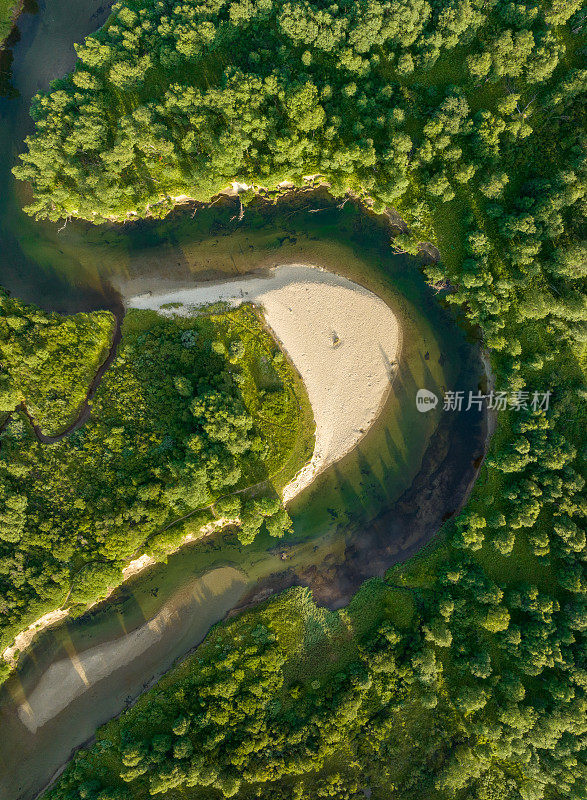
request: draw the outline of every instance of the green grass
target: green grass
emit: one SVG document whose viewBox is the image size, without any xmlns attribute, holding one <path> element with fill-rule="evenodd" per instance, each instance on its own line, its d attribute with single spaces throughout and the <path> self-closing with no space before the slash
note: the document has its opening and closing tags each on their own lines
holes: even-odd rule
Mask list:
<svg viewBox="0 0 587 800">
<path fill-rule="evenodd" d="M 22 0 L 0 0 L 0 48 L 10 33 L 13 26 L 17 8 L 22 5 Z"/>
<path fill-rule="evenodd" d="M 269 481 L 278 493 L 312 456 L 314 441 L 314 427 L 313 414 L 302 380 L 265 323 L 261 314 L 246 304 L 237 310 L 213 317 L 219 333 L 225 345 L 236 335 L 244 344 L 244 356 L 239 363 L 241 378 L 240 387 L 245 405 L 253 417 L 257 429 L 268 444 L 269 451 L 264 460 L 269 477 Z"/>
</svg>

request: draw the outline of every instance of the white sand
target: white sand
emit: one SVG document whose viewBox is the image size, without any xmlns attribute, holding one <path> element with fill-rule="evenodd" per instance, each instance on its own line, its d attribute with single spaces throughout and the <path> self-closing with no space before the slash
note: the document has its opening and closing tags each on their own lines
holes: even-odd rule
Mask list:
<svg viewBox="0 0 587 800">
<path fill-rule="evenodd" d="M 210 571 L 168 601 L 157 615 L 137 629 L 112 641 L 101 644 L 79 653 L 72 652 L 69 657 L 53 663 L 43 675 L 34 689 L 18 707 L 18 716 L 32 733 L 62 711 L 75 699 L 96 683 L 108 677 L 117 670 L 144 655 L 151 648 L 165 638 L 175 641 L 193 625 L 193 620 L 205 615 L 201 609 L 214 604 L 214 599 L 221 600 L 223 593 L 229 595 L 228 608 L 232 607 L 232 594 L 240 595 L 245 584 L 241 573 L 233 567 L 222 567 Z M 208 626 L 207 622 L 203 627 L 205 632 Z"/>
<path fill-rule="evenodd" d="M 155 291 L 125 299 L 128 308 L 153 309 L 164 315 L 189 315 L 196 307 L 219 301 L 235 305 L 251 301 L 262 308 L 267 321 L 299 372 L 306 386 L 316 423 L 316 442 L 312 459 L 284 489 L 283 499 L 286 503 L 309 485 L 318 473 L 340 459 L 355 446 L 375 420 L 389 390 L 395 371 L 401 345 L 401 331 L 397 318 L 383 300 L 373 293 L 343 277 L 314 266 L 297 264 L 274 268 L 270 277 L 251 277 L 219 283 L 196 284 L 190 288 L 159 293 Z M 179 305 L 172 308 L 161 308 L 170 303 Z"/>
<path fill-rule="evenodd" d="M 146 569 L 149 566 L 155 563 L 155 560 L 147 554 L 144 554 L 139 557 L 130 561 L 126 567 L 122 571 L 122 579 L 125 581 Z"/>
</svg>

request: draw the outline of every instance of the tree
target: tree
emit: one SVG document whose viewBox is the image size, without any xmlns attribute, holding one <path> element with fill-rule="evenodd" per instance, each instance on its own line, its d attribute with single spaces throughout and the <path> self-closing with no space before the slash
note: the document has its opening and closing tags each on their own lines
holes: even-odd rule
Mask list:
<svg viewBox="0 0 587 800">
<path fill-rule="evenodd" d="M 284 508 L 280 508 L 277 512 L 266 518 L 266 525 L 268 532 L 272 537 L 281 538 L 292 531 L 292 521 L 287 512 Z"/>
<path fill-rule="evenodd" d="M 488 610 L 482 624 L 484 628 L 493 633 L 501 632 L 508 628 L 510 619 L 510 615 L 507 609 L 503 606 L 497 606 L 489 609 Z"/>
</svg>

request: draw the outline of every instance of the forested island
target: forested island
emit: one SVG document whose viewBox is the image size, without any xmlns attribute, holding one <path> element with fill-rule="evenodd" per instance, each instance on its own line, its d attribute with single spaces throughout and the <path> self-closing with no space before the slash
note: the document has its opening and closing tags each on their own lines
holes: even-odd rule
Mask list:
<svg viewBox="0 0 587 800">
<path fill-rule="evenodd" d="M 584 758 L 587 729 L 585 474 L 586 365 L 585 130 L 585 16 L 579 0 L 392 0 L 333 4 L 255 0 L 172 3 L 140 0 L 117 4 L 107 25 L 80 45 L 77 69 L 35 99 L 32 110 L 36 128 L 15 174 L 33 187 L 28 212 L 51 221 L 74 215 L 94 222 L 166 215 L 182 195 L 206 201 L 234 180 L 266 193 L 285 181 L 302 186 L 307 176 L 328 183 L 334 195 L 360 195 L 375 214 L 392 205 L 406 222 L 393 247 L 417 253 L 421 242 L 435 243 L 441 259 L 421 266 L 439 298 L 489 350 L 496 388 L 514 401 L 496 405 L 499 423 L 468 507 L 417 558 L 366 584 L 347 608 L 331 614 L 316 607 L 304 589 L 293 590 L 216 628 L 195 654 L 98 735 L 93 747 L 80 752 L 46 795 L 51 800 L 127 800 L 152 796 L 273 800 L 295 798 L 438 800 L 583 800 L 587 792 Z M 93 428 L 76 432 L 67 448 L 42 474 L 45 482 L 73 469 L 81 491 L 74 519 L 86 519 L 76 556 L 88 579 L 70 586 L 85 600 L 97 552 L 104 559 L 95 578 L 102 585 L 119 562 L 182 508 L 186 486 L 198 505 L 269 472 L 233 378 L 224 378 L 233 355 L 230 316 L 185 322 L 181 333 L 160 318 L 129 317 L 126 349 L 112 371 L 109 418 L 96 398 L 95 421 L 106 448 L 90 450 L 103 481 L 114 473 L 107 491 L 82 471 Z M 3 469 L 20 486 L 42 466 L 37 445 L 21 415 L 13 414 L 3 434 Z M 69 592 L 71 552 L 59 536 L 60 518 L 46 525 L 57 583 L 42 586 L 43 603 Z M 5 583 L 4 619 L 21 619 L 38 582 L 36 570 L 25 574 L 17 562 Z M 211 472 L 201 476 L 193 455 L 216 445 L 219 394 L 232 416 Z M 185 343 L 197 329 L 193 353 L 207 340 L 217 368 L 197 386 L 179 364 L 199 367 Z M 10 565 L 26 505 L 19 499 L 8 508 L 13 533 L 2 563 Z M 130 380 L 141 382 L 144 406 L 112 395 Z M 131 515 L 147 517 L 141 539 L 117 543 L 114 532 L 137 531 Z M 151 457 L 156 479 L 137 483 L 127 477 L 144 468 L 143 453 Z M 236 438 L 248 445 L 242 454 L 229 452 Z M 159 373 L 161 347 L 172 372 Z M 281 532 L 288 522 L 275 504 Z M 157 428 L 163 417 L 174 431 Z"/>
</svg>

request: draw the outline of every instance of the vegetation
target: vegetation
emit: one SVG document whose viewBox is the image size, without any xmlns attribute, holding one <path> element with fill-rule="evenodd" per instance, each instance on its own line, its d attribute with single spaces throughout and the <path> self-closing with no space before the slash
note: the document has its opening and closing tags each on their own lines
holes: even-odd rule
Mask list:
<svg viewBox="0 0 587 800">
<path fill-rule="evenodd" d="M 585 89 L 583 13 L 578 0 L 400 0 L 324 6 L 316 0 L 185 3 L 135 1 L 117 7 L 108 25 L 79 48 L 78 69 L 33 103 L 37 129 L 16 175 L 31 182 L 35 194 L 29 212 L 51 219 L 73 214 L 94 220 L 167 213 L 178 193 L 206 199 L 235 177 L 270 189 L 286 178 L 301 184 L 305 175 L 324 175 L 337 195 L 349 189 L 373 197 L 375 211 L 393 203 L 409 225 L 395 247 L 416 252 L 419 240 L 435 241 L 443 258 L 423 269 L 446 303 L 465 311 L 470 329 L 478 332 L 491 354 L 497 388 L 517 398 L 517 406 L 500 412 L 499 425 L 473 497 L 461 517 L 448 523 L 434 547 L 387 577 L 398 590 L 380 587 L 374 609 L 363 595 L 337 617 L 345 632 L 330 651 L 324 623 L 300 591 L 215 631 L 201 651 L 100 736 L 94 749 L 80 754 L 49 794 L 52 800 L 100 800 L 154 796 L 271 798 L 352 797 L 369 788 L 375 798 L 450 800 L 581 800 L 587 793 L 584 759 L 587 713 L 585 643 L 585 333 Z M 549 408 L 531 408 L 532 393 L 551 392 Z M 393 616 L 409 619 L 403 630 Z"/>
<path fill-rule="evenodd" d="M 216 630 L 178 670 L 164 680 L 121 719 L 100 730 L 94 750 L 78 754 L 60 782 L 47 796 L 53 800 L 77 800 L 85 792 L 88 798 L 138 798 L 154 796 L 219 797 L 243 796 L 261 798 L 352 797 L 359 787 L 376 786 L 381 780 L 375 771 L 369 778 L 359 774 L 358 760 L 370 755 L 352 741 L 367 724 L 374 745 L 405 717 L 405 707 L 415 707 L 413 684 L 423 694 L 436 683 L 434 666 L 406 658 L 406 636 L 396 624 L 410 621 L 411 602 L 407 599 L 403 622 L 391 608 L 396 592 L 373 580 L 363 588 L 348 610 L 333 613 L 315 607 L 306 590 L 296 589 Z M 334 774 L 316 774 L 327 763 L 335 766 Z M 109 776 L 107 790 L 95 778 L 102 773 Z M 452 715 L 436 710 L 439 723 Z M 416 709 L 418 717 L 430 717 L 431 711 Z"/>
<path fill-rule="evenodd" d="M 21 4 L 21 0 L 0 0 L 0 48 L 11 32 L 18 9 Z"/>
<path fill-rule="evenodd" d="M 64 429 L 75 415 L 85 399 L 88 388 L 98 368 L 108 353 L 113 333 L 114 321 L 108 312 L 83 313 L 68 317 L 45 313 L 36 308 L 27 307 L 18 301 L 0 296 L 0 356 L 3 370 L 0 374 L 0 415 L 11 413 L 21 402 L 45 434 L 54 435 Z"/>
<path fill-rule="evenodd" d="M 545 2 L 531 10 L 522 3 L 471 0 L 398 0 L 392 4 L 372 1 L 334 7 L 304 2 L 213 2 L 204 4 L 133 0 L 115 5 L 109 23 L 78 47 L 77 70 L 34 98 L 32 113 L 37 128 L 14 174 L 33 183 L 34 200 L 27 210 L 41 218 L 56 219 L 73 215 L 94 221 L 136 214 L 166 215 L 175 196 L 186 194 L 205 201 L 235 178 L 274 189 L 283 179 L 303 184 L 303 175 L 325 175 L 337 194 L 350 189 L 374 196 L 377 209 L 402 199 L 413 223 L 429 215 L 428 206 L 440 198 L 447 202 L 479 182 L 493 205 L 511 177 L 499 157 L 500 147 L 528 146 L 532 113 L 558 113 L 582 91 L 584 73 L 567 65 L 575 46 L 564 38 L 581 23 L 580 0 Z"/>
<path fill-rule="evenodd" d="M 365 584 L 346 610 L 331 612 L 316 608 L 305 589 L 295 589 L 225 625 L 217 626 L 195 653 L 119 719 L 100 729 L 93 749 L 78 753 L 56 786 L 44 795 L 50 800 L 77 800 L 81 797 L 120 800 L 156 797 L 240 797 L 261 800 L 327 798 L 350 800 L 370 791 L 372 797 L 464 797 L 480 800 L 534 797 L 527 767 L 512 770 L 511 755 L 519 759 L 520 731 L 539 721 L 525 708 L 523 682 L 512 672 L 507 672 L 494 687 L 492 702 L 499 716 L 483 719 L 479 713 L 490 699 L 484 691 L 463 682 L 453 700 L 454 676 L 445 666 L 452 625 L 466 609 L 454 608 L 449 592 L 440 597 L 439 621 L 415 632 L 416 608 L 431 612 L 433 606 L 412 591 L 398 590 L 374 578 Z M 487 673 L 491 660 L 485 649 L 468 654 L 477 674 Z M 561 720 L 542 719 L 539 737 L 555 736 Z M 451 569 L 442 572 L 442 585 L 451 587 Z M 475 600 L 482 617 L 489 603 Z M 459 791 L 464 782 L 473 784 L 472 792 Z M 467 743 L 472 735 L 479 742 L 473 751 Z M 472 591 L 490 588 L 479 581 Z M 581 728 L 581 718 L 576 716 L 574 733 Z M 491 759 L 493 747 L 499 749 L 499 758 Z"/>
<path fill-rule="evenodd" d="M 278 491 L 312 454 L 311 413 L 301 383 L 251 306 L 242 306 L 238 310 L 187 318 L 164 318 L 153 312 L 132 311 L 126 316 L 119 353 L 96 391 L 91 418 L 70 435 L 49 446 L 38 441 L 21 411 L 12 414 L 0 436 L 2 459 L 0 466 L 0 649 L 6 646 L 23 627 L 48 611 L 63 605 L 82 608 L 120 582 L 122 567 L 142 551 L 161 559 L 190 533 L 196 539 L 214 518 L 242 521 L 238 534 L 243 545 L 251 542 L 264 524 L 272 536 L 284 536 L 291 524 L 280 503 Z M 53 319 L 66 344 L 70 328 Z M 28 326 L 17 328 L 26 343 Z"/>
</svg>

